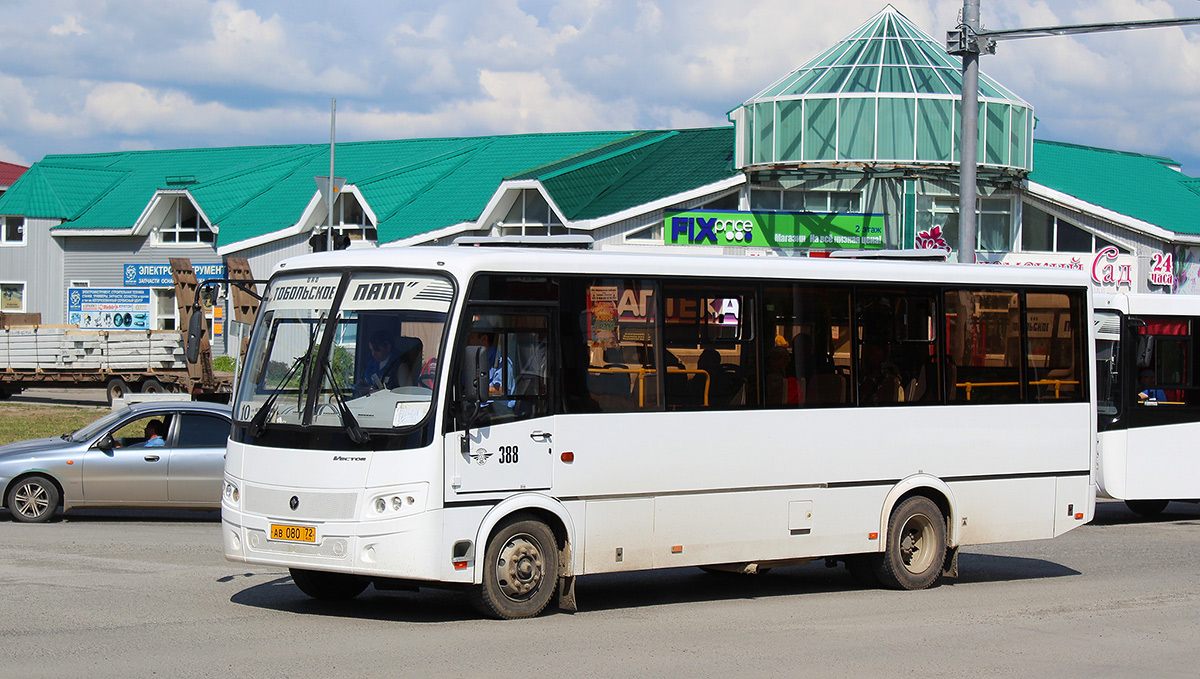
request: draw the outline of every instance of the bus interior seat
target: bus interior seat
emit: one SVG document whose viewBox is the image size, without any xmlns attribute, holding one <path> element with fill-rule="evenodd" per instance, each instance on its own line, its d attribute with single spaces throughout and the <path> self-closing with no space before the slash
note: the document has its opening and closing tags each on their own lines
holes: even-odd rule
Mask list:
<svg viewBox="0 0 1200 679">
<path fill-rule="evenodd" d="M 811 375 L 806 381 L 805 404 L 823 405 L 844 403 L 846 395 L 846 381 L 843 376 L 835 372 L 824 372 Z"/>
<path fill-rule="evenodd" d="M 409 386 L 414 384 L 422 362 L 423 344 L 421 340 L 415 337 L 402 336 L 395 339 L 395 355 L 390 365 L 385 369 L 385 373 L 395 381 L 388 387 Z"/>
</svg>

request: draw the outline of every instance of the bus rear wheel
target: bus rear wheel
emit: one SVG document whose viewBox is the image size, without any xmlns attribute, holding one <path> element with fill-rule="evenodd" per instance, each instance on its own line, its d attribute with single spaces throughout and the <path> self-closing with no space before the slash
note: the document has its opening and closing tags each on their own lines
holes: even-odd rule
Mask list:
<svg viewBox="0 0 1200 679">
<path fill-rule="evenodd" d="M 1156 517 L 1164 511 L 1169 503 L 1169 500 L 1126 500 L 1125 503 L 1129 509 L 1140 516 L 1149 517 Z"/>
<path fill-rule="evenodd" d="M 947 550 L 945 518 L 938 507 L 931 499 L 921 496 L 914 496 L 903 501 L 895 507 L 889 520 L 885 549 L 876 562 L 876 574 L 882 584 L 888 588 L 911 590 L 928 588 L 941 576 Z"/>
<path fill-rule="evenodd" d="M 350 599 L 361 593 L 369 585 L 368 581 L 355 576 L 343 574 L 292 568 L 290 572 L 294 583 L 303 593 L 315 599 L 330 600 L 341 600 Z"/>
<path fill-rule="evenodd" d="M 517 517 L 501 526 L 488 542 L 483 569 L 483 582 L 473 589 L 471 597 L 473 605 L 485 616 L 501 619 L 516 619 L 536 616 L 547 606 L 555 591 L 558 579 L 558 546 L 552 531 L 543 523 L 534 519 Z"/>
</svg>

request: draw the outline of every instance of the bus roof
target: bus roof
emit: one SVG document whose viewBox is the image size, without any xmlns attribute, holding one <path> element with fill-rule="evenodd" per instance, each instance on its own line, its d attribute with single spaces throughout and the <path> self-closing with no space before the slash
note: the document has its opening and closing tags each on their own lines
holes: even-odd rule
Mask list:
<svg viewBox="0 0 1200 679">
<path fill-rule="evenodd" d="M 352 268 L 442 270 L 465 282 L 476 272 L 550 273 L 635 276 L 664 275 L 686 277 L 809 280 L 854 280 L 1011 285 L 1034 285 L 1090 287 L 1090 279 L 1083 271 L 1034 267 L 934 262 L 800 257 L 752 257 L 721 255 L 642 253 L 603 251 L 554 250 L 539 248 L 467 247 L 455 246 L 412 246 L 389 248 L 357 249 L 309 254 L 287 259 L 277 265 L 274 273 L 308 270 Z"/>
</svg>

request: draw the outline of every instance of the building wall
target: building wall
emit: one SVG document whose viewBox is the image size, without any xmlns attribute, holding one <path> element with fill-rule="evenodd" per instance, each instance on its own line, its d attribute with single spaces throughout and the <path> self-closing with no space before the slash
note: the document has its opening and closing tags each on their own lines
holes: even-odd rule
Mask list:
<svg viewBox="0 0 1200 679">
<path fill-rule="evenodd" d="M 61 220 L 26 218 L 24 226 L 26 239 L 22 245 L 0 245 L 0 282 L 25 283 L 24 304 L 26 313 L 42 313 L 42 322 L 46 324 L 60 324 L 64 322 L 63 317 L 57 310 L 64 304 L 64 268 L 61 243 L 50 234 L 50 228 L 59 224 Z"/>
<path fill-rule="evenodd" d="M 231 256 L 246 257 L 254 278 L 263 279 L 268 278 L 276 265 L 287 258 L 312 253 L 312 249 L 308 242 L 308 234 L 303 235 L 291 236 L 265 244 L 249 248 L 231 253 Z"/>
<path fill-rule="evenodd" d="M 193 264 L 221 262 L 213 246 L 203 244 L 187 246 L 173 245 L 165 246 L 154 243 L 152 238 L 144 236 L 74 236 L 63 238 L 63 272 L 60 276 L 60 290 L 54 309 L 66 320 L 67 300 L 64 292 L 71 280 L 86 280 L 91 288 L 125 288 L 124 267 L 128 264 L 168 265 L 171 257 L 189 258 Z M 172 285 L 155 289 L 173 289 Z"/>
</svg>

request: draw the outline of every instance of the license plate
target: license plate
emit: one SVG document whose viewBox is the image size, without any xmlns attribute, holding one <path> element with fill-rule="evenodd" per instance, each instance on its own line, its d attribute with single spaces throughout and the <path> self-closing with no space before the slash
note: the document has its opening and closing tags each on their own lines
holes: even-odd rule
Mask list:
<svg viewBox="0 0 1200 679">
<path fill-rule="evenodd" d="M 307 526 L 284 525 L 278 524 L 270 524 L 270 539 L 277 540 L 311 543 L 316 543 L 315 527 Z"/>
</svg>

